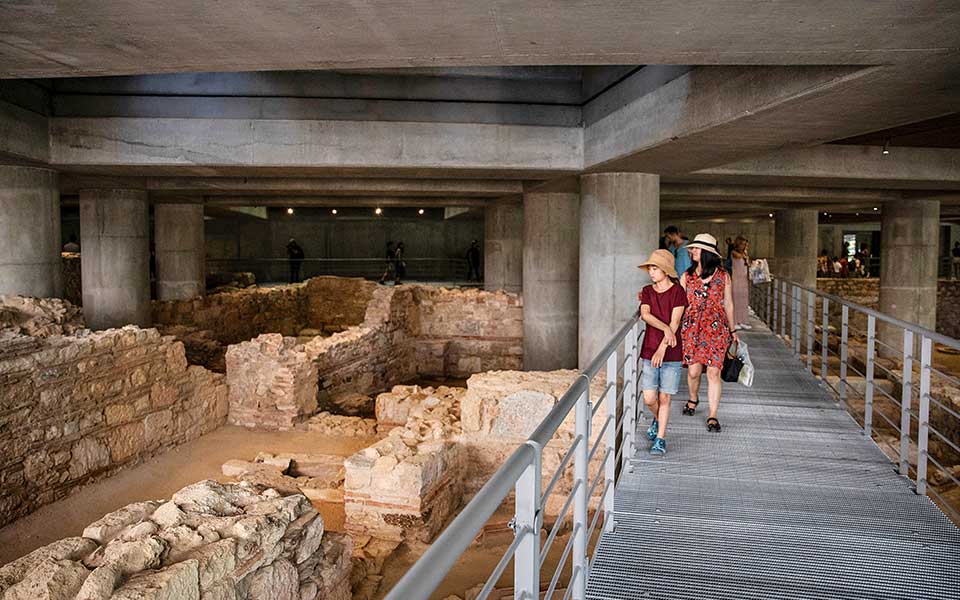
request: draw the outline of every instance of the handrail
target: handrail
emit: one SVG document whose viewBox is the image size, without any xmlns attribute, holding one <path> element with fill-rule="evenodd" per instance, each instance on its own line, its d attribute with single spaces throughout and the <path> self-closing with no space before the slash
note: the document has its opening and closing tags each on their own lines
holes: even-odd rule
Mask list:
<svg viewBox="0 0 960 600">
<path fill-rule="evenodd" d="M 810 288 L 788 279 L 777 276 L 772 276 L 773 279 L 785 282 L 794 287 L 849 307 L 868 315 L 895 326 L 912 331 L 930 339 L 935 342 L 955 349 L 960 350 L 960 340 L 953 338 L 913 323 L 905 321 L 860 304 L 850 301 L 838 296 L 824 292 L 815 288 Z"/>
<path fill-rule="evenodd" d="M 519 447 L 495 473 L 395 586 L 387 596 L 387 600 L 402 600 L 425 599 L 438 587 L 452 567 L 481 531 L 489 519 L 513 489 L 516 482 L 531 463 L 536 459 L 535 452 L 531 446 L 524 444 Z"/>
<path fill-rule="evenodd" d="M 960 341 L 831 294 L 809 288 L 782 277 L 774 276 L 769 285 L 754 288 L 762 295 L 756 312 L 776 334 L 792 336 L 794 356 L 801 357 L 799 341 L 803 327 L 807 326 L 807 370 L 813 372 L 813 341 L 817 325 L 814 315 L 816 296 L 823 299 L 822 307 L 820 377 L 822 384 L 833 391 L 841 403 L 858 420 L 861 415 L 846 403 L 848 389 L 863 400 L 862 427 L 864 436 L 873 437 L 873 417 L 875 412 L 900 436 L 898 472 L 905 477 L 910 477 L 910 445 L 916 446 L 915 490 L 918 495 L 932 494 L 940 498 L 927 479 L 927 467 L 930 462 L 946 475 L 951 475 L 929 452 L 929 437 L 931 433 L 956 451 L 960 451 L 960 442 L 952 441 L 931 422 L 931 403 L 956 420 L 960 414 L 941 404 L 931 393 L 932 375 L 937 375 L 951 383 L 958 380 L 933 368 L 933 341 L 960 350 Z M 893 378 L 898 373 L 876 362 L 878 347 L 902 356 L 901 397 L 898 401 L 875 383 L 875 366 Z M 849 363 L 850 310 L 865 314 L 867 319 L 864 373 Z M 877 321 L 886 323 L 902 331 L 902 350 L 878 339 Z M 831 302 L 840 306 L 839 355 L 830 348 L 830 314 Z M 899 427 L 888 415 L 875 409 L 873 401 L 878 398 L 887 398 L 900 413 Z M 828 381 L 829 355 L 840 358 L 839 381 L 835 387 Z M 862 392 L 847 380 L 850 371 L 863 378 L 865 386 Z M 807 319 L 801 319 L 804 291 L 807 295 Z M 916 419 L 917 438 L 911 438 L 911 422 Z M 919 381 L 914 381 L 914 362 L 919 364 Z M 916 413 L 912 408 L 915 391 L 919 406 Z M 945 503 L 946 508 L 959 515 L 955 508 Z M 920 348 L 919 357 L 916 351 L 917 344 Z"/>
<path fill-rule="evenodd" d="M 530 548 L 527 540 L 513 543 L 515 579 L 518 569 L 529 567 L 536 576 L 526 581 L 539 581 L 540 531 L 547 494 L 540 495 L 541 449 L 546 447 L 572 410 L 577 406 L 577 452 L 568 451 L 567 459 L 572 453 L 576 467 L 581 473 L 568 497 L 568 504 L 577 496 L 582 515 L 575 515 L 575 536 L 584 536 L 586 529 L 586 508 L 582 501 L 586 494 L 587 445 L 590 441 L 590 421 L 594 413 L 590 408 L 589 392 L 590 382 L 610 360 L 615 365 L 618 348 L 624 344 L 624 355 L 636 352 L 638 329 L 641 322 L 637 311 L 578 376 L 524 443 L 502 465 L 386 596 L 386 600 L 417 600 L 427 598 L 440 584 L 461 555 L 482 530 L 488 520 L 512 490 L 517 489 L 518 512 L 511 524 L 517 537 L 533 537 L 535 565 L 519 565 L 521 553 Z M 628 412 L 635 418 L 637 387 L 637 372 L 624 373 L 623 388 L 619 394 L 607 384 L 604 396 L 611 392 L 615 398 L 623 397 L 625 417 Z M 603 475 L 607 480 L 606 489 L 614 484 L 615 468 L 609 462 L 614 456 L 612 438 L 606 437 L 607 448 L 602 461 L 607 466 L 596 473 L 595 483 Z M 537 509 L 532 528 L 529 523 L 520 523 L 520 505 L 530 500 L 530 491 L 534 491 Z M 527 490 L 521 500 L 521 481 L 529 478 L 531 468 L 535 468 L 534 490 Z M 577 571 L 586 560 L 584 547 L 582 556 L 577 556 L 580 550 L 574 552 L 574 572 L 588 573 L 587 569 Z M 620 451 L 633 443 L 625 430 Z M 600 510 L 612 518 L 612 505 L 609 500 Z M 607 408 L 608 416 L 615 415 L 616 405 L 612 401 Z M 548 495 L 559 476 L 557 472 L 547 489 Z M 597 439 L 613 435 L 604 428 Z M 616 385 L 617 374 L 608 374 L 608 378 Z M 570 548 L 578 547 L 571 536 Z M 517 588 L 516 594 L 531 593 Z M 557 568 L 558 573 L 565 562 L 565 558 Z M 585 587 L 585 577 L 578 584 Z M 631 394 L 623 393 L 629 386 Z"/>
</svg>

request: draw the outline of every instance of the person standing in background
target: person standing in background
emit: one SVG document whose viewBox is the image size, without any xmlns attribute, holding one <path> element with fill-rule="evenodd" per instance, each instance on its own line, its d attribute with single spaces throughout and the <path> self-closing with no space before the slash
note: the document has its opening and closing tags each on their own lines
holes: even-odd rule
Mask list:
<svg viewBox="0 0 960 600">
<path fill-rule="evenodd" d="M 388 241 L 386 245 L 385 256 L 385 269 L 378 283 L 385 285 L 387 280 L 388 279 L 395 278 L 395 250 L 393 241 Z"/>
<path fill-rule="evenodd" d="M 749 322 L 749 295 L 750 291 L 749 270 L 749 257 L 748 253 L 749 241 L 741 235 L 736 237 L 730 254 L 732 289 L 734 308 L 734 319 L 737 329 L 753 329 Z"/>
<path fill-rule="evenodd" d="M 289 262 L 289 283 L 299 283 L 301 279 L 301 266 L 306 254 L 294 238 L 290 238 L 286 246 L 286 250 Z"/>
<path fill-rule="evenodd" d="M 406 266 L 404 254 L 404 244 L 402 241 L 397 243 L 396 249 L 394 255 L 395 285 L 400 285 L 406 273 Z"/>
<path fill-rule="evenodd" d="M 675 267 L 678 273 L 682 273 L 691 266 L 691 259 L 687 248 L 688 240 L 679 230 L 676 226 L 671 225 L 664 230 L 667 247 L 675 257 Z"/>
<path fill-rule="evenodd" d="M 469 270 L 468 275 L 468 280 L 473 281 L 482 282 L 480 270 L 481 254 L 479 240 L 474 239 L 471 243 L 466 255 Z"/>
<path fill-rule="evenodd" d="M 956 279 L 960 278 L 960 242 L 956 242 L 952 250 L 952 277 Z"/>
</svg>

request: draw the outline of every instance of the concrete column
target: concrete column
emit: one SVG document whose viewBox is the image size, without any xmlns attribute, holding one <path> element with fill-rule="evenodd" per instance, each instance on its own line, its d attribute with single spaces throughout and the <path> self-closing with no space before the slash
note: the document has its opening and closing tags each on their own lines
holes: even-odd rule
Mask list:
<svg viewBox="0 0 960 600">
<path fill-rule="evenodd" d="M 0 294 L 12 294 L 39 297 L 62 297 L 60 206 L 57 172 L 47 169 L 16 166 L 0 166 Z"/>
<path fill-rule="evenodd" d="M 580 196 L 576 193 L 529 193 L 524 195 L 523 215 L 523 292 L 524 368 L 528 370 L 552 370 L 577 367 L 578 339 Z"/>
<path fill-rule="evenodd" d="M 179 203 L 177 204 L 155 204 L 154 209 L 155 244 L 157 275 L 157 295 L 159 300 L 173 300 L 188 299 L 203 295 L 205 291 L 204 209 L 202 203 Z"/>
<path fill-rule="evenodd" d="M 898 318 L 933 330 L 936 326 L 936 316 L 938 285 L 937 271 L 938 259 L 940 204 L 939 200 L 904 200 L 884 203 L 881 224 L 880 297 L 880 311 Z M 883 342 L 898 350 L 902 349 L 902 335 L 899 329 L 878 323 L 878 335 Z"/>
<path fill-rule="evenodd" d="M 502 201 L 491 204 L 485 210 L 484 253 L 484 288 L 492 291 L 501 289 L 513 292 L 520 291 L 522 280 L 523 252 L 523 226 L 524 220 L 523 203 Z"/>
<path fill-rule="evenodd" d="M 147 192 L 138 190 L 98 189 L 80 191 L 81 251 L 82 291 L 85 320 L 91 329 L 104 329 L 131 324 L 147 326 L 151 320 L 149 257 L 149 225 Z"/>
<path fill-rule="evenodd" d="M 776 274 L 810 288 L 816 288 L 816 262 L 818 250 L 818 218 L 816 209 L 786 209 L 775 212 L 775 262 L 773 269 Z"/>
<path fill-rule="evenodd" d="M 843 229 L 841 225 L 819 225 L 818 230 L 820 237 L 816 251 L 827 250 L 829 257 L 840 256 L 845 255 L 845 250 L 843 246 Z"/>
<path fill-rule="evenodd" d="M 638 293 L 649 281 L 646 271 L 637 268 L 659 244 L 659 176 L 639 173 L 606 173 L 581 176 L 579 311 L 579 344 L 578 361 L 580 368 L 585 367 L 638 308 Z"/>
</svg>

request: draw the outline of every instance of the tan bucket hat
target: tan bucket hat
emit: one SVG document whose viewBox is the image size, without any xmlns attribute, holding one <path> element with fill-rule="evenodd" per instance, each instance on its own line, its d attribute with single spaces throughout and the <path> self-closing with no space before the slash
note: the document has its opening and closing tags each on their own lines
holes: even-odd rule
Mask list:
<svg viewBox="0 0 960 600">
<path fill-rule="evenodd" d="M 692 242 L 686 246 L 688 249 L 693 248 L 700 248 L 718 256 L 722 256 L 718 250 L 716 238 L 709 234 L 703 233 L 697 235 Z"/>
<path fill-rule="evenodd" d="M 663 249 L 658 249 L 653 252 L 648 260 L 640 265 L 639 268 L 644 268 L 652 265 L 657 267 L 669 276 L 675 279 L 678 277 L 675 267 L 675 259 L 670 251 Z"/>
</svg>

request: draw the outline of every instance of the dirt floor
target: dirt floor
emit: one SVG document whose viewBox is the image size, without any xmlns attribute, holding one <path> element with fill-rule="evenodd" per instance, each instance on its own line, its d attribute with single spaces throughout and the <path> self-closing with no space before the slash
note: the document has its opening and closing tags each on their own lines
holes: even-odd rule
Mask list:
<svg viewBox="0 0 960 600">
<path fill-rule="evenodd" d="M 230 458 L 251 460 L 260 452 L 286 452 L 317 453 L 348 456 L 372 444 L 374 439 L 332 437 L 309 432 L 255 432 L 232 426 L 224 426 L 209 434 L 131 468 L 121 471 L 114 476 L 91 484 L 64 499 L 45 506 L 24 518 L 0 529 L 0 564 L 4 564 L 41 546 L 65 537 L 80 535 L 85 527 L 105 514 L 133 502 L 149 499 L 167 498 L 182 487 L 203 479 L 230 480 L 221 474 L 221 465 Z M 342 532 L 344 518 L 341 504 L 322 503 L 318 507 L 324 518 L 326 529 Z"/>
</svg>

